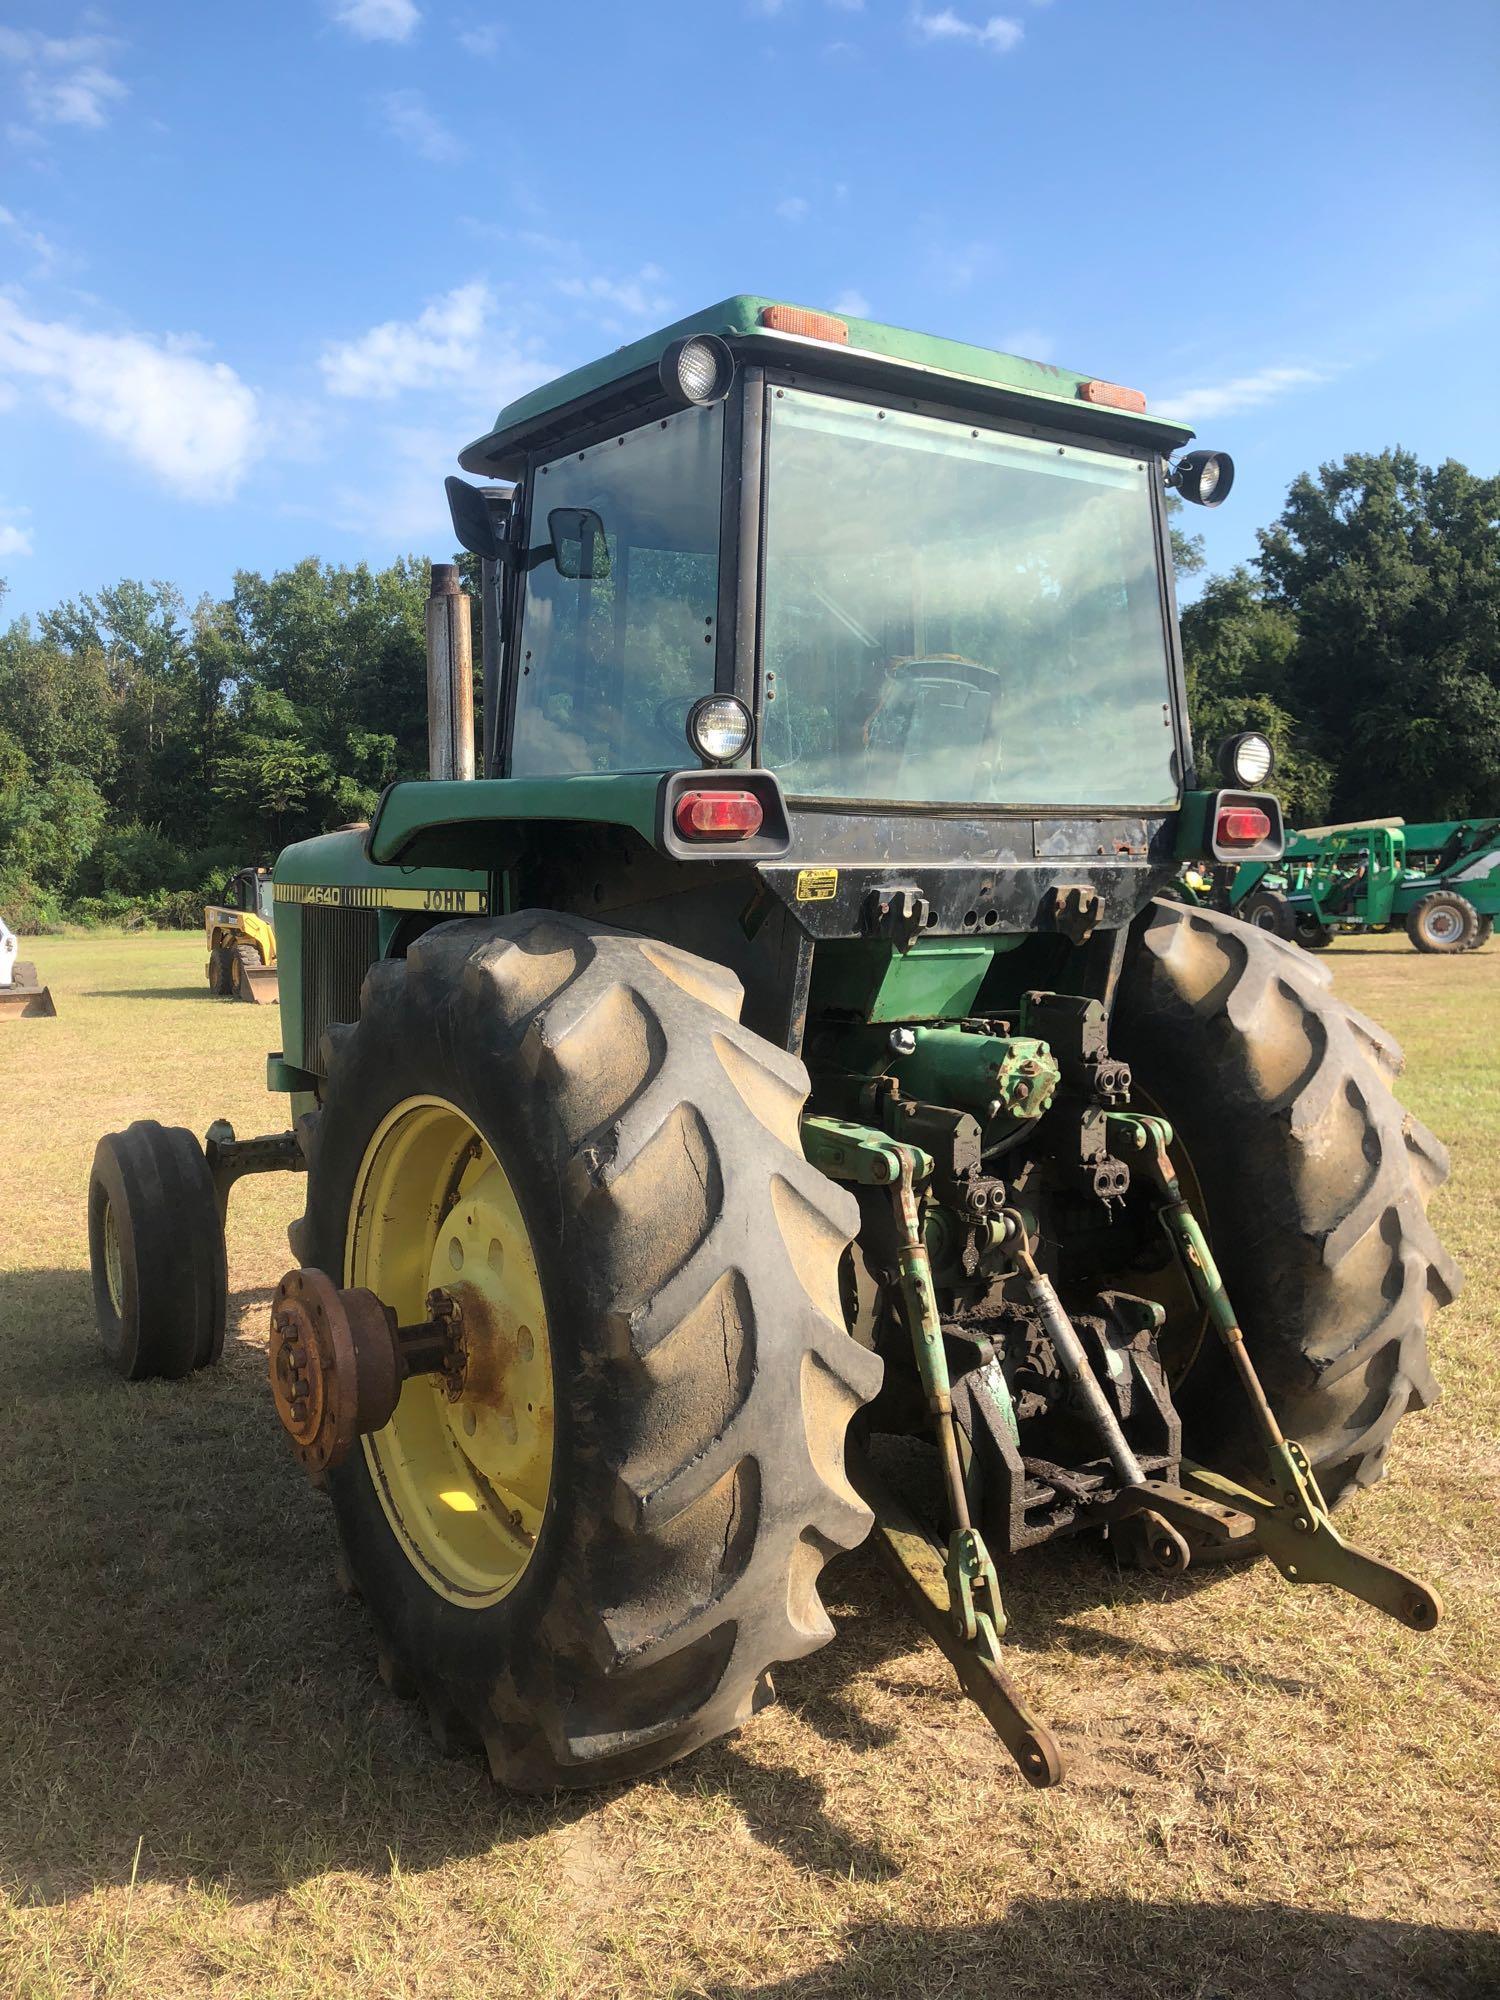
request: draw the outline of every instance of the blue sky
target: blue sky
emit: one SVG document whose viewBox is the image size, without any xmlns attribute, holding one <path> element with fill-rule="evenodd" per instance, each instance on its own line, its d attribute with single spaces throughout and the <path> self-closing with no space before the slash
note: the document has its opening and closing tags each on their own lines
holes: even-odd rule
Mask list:
<svg viewBox="0 0 1500 2000">
<path fill-rule="evenodd" d="M 222 594 L 237 568 L 450 551 L 441 481 L 458 451 L 521 388 L 737 289 L 829 305 L 1030 354 L 1138 386 L 1236 457 L 1240 481 L 1223 511 L 1196 515 L 1216 568 L 1245 556 L 1297 471 L 1350 450 L 1399 443 L 1492 473 L 1500 462 L 1500 14 L 1494 0 L 1433 0 L 1424 8 L 1345 0 L 983 0 L 306 0 L 91 6 L 0 4 L 0 560 L 12 611 L 31 611 L 129 574 Z"/>
</svg>

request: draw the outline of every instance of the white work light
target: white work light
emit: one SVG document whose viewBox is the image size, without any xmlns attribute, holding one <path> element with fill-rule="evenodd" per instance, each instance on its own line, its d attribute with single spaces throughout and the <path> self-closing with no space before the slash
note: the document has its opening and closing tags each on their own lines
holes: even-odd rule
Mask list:
<svg viewBox="0 0 1500 2000">
<path fill-rule="evenodd" d="M 1272 744 L 1264 734 L 1252 731 L 1239 734 L 1230 738 L 1222 745 L 1219 755 L 1220 771 L 1228 783 L 1252 790 L 1268 781 L 1273 772 L 1275 760 Z"/>
<path fill-rule="evenodd" d="M 1167 483 L 1189 502 L 1209 507 L 1219 506 L 1228 496 L 1234 480 L 1233 461 L 1226 452 L 1194 451 L 1184 454 L 1167 476 Z"/>
<path fill-rule="evenodd" d="M 726 343 L 715 335 L 696 335 L 671 343 L 663 354 L 658 368 L 662 389 L 675 401 L 688 405 L 704 406 L 720 401 L 728 394 L 734 376 L 734 358 Z"/>
<path fill-rule="evenodd" d="M 703 763 L 711 765 L 728 764 L 740 756 L 750 741 L 752 722 L 750 711 L 740 699 L 732 695 L 716 694 L 700 698 L 689 711 L 686 723 L 686 733 L 690 746 Z"/>
</svg>

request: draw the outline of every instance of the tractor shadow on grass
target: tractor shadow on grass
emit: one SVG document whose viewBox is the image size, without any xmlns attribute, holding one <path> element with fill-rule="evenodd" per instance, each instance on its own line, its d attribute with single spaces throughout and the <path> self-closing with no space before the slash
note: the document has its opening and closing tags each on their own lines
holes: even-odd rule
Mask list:
<svg viewBox="0 0 1500 2000">
<path fill-rule="evenodd" d="M 478 1759 L 441 1757 L 417 1706 L 394 1699 L 379 1682 L 363 1608 L 338 1591 L 333 1520 L 283 1445 L 264 1384 L 264 1286 L 234 1295 L 223 1364 L 181 1383 L 122 1383 L 96 1345 L 88 1273 L 75 1268 L 19 1274 L 0 1287 L 0 1509 L 10 1531 L 0 1544 L 0 1773 L 0 1868 L 22 1896 L 45 1902 L 130 1877 L 139 1842 L 141 1880 L 214 1882 L 235 1899 L 257 1899 L 334 1868 L 387 1876 L 393 1855 L 410 1871 L 485 1852 L 588 1817 L 608 1792 L 530 1800 L 496 1791 Z M 917 1686 L 910 1659 L 928 1646 L 867 1550 L 832 1568 L 827 1591 L 840 1635 L 833 1645 L 775 1675 L 784 1712 L 839 1753 L 881 1751 L 903 1732 L 863 1713 L 849 1686 L 856 1676 L 963 1711 L 948 1669 L 933 1654 L 933 1678 Z M 774 1728 L 715 1746 L 647 1783 L 728 1798 L 754 1837 L 826 1879 L 883 1882 L 900 1871 L 876 1838 L 859 1838 L 828 1812 L 816 1758 L 803 1758 Z M 1026 1650 L 1058 1634 L 1084 1659 L 1125 1645 L 1069 1620 L 1090 1608 L 1164 1586 L 1115 1571 L 1092 1549 L 1044 1551 L 1007 1584 L 1018 1673 L 1024 1684 Z M 1181 1653 L 1145 1648 L 1150 1663 Z"/>
<path fill-rule="evenodd" d="M 189 986 L 140 988 L 134 989 L 111 987 L 82 990 L 80 997 L 86 998 L 138 1000 L 154 1002 L 188 1000 L 216 1001 L 222 997 L 211 994 L 205 983 Z M 222 1004 L 231 1004 L 225 999 Z"/>
<path fill-rule="evenodd" d="M 1348 2000 L 1355 1994 L 1379 1995 L 1381 2000 L 1480 2000 L 1500 1990 L 1500 1939 L 1493 1934 L 1427 1924 L 1355 1917 L 1289 1905 L 1135 1901 L 1124 1897 L 1057 1899 L 1023 1896 L 1010 1901 L 1003 1918 L 975 1925 L 868 1924 L 846 1931 L 836 1962 L 772 1983 L 716 1984 L 693 1987 L 706 2000 L 872 2000 L 930 1994 L 961 2000 L 1043 1993 L 1051 2000 L 1286 2000 Z"/>
</svg>

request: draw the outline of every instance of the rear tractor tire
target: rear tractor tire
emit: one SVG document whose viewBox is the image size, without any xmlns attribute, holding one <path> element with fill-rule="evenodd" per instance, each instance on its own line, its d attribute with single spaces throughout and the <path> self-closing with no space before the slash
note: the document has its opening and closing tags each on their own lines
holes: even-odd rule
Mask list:
<svg viewBox="0 0 1500 2000">
<path fill-rule="evenodd" d="M 210 992 L 217 997 L 227 997 L 230 991 L 230 955 L 228 946 L 216 945 L 211 948 L 207 964 L 207 979 Z"/>
<path fill-rule="evenodd" d="M 367 975 L 358 1025 L 329 1035 L 324 1101 L 301 1128 L 309 1156 L 308 1211 L 291 1232 L 298 1260 L 381 1297 L 408 1324 L 439 1289 L 459 1308 L 464 1356 L 460 1378 L 409 1377 L 391 1419 L 326 1475 L 350 1577 L 368 1611 L 387 1684 L 422 1696 L 441 1742 L 482 1742 L 497 1780 L 526 1791 L 599 1784 L 653 1770 L 735 1729 L 769 1698 L 769 1669 L 819 1648 L 832 1634 L 817 1588 L 825 1560 L 865 1538 L 871 1517 L 845 1477 L 845 1431 L 880 1383 L 881 1362 L 844 1331 L 837 1268 L 858 1221 L 855 1201 L 804 1161 L 798 1123 L 809 1082 L 801 1064 L 740 1025 L 741 987 L 729 972 L 669 946 L 550 913 L 529 912 L 497 921 L 443 924 Z"/>
<path fill-rule="evenodd" d="M 1408 1410 L 1427 1407 L 1438 1393 L 1427 1361 L 1427 1328 L 1432 1312 L 1456 1297 L 1462 1277 L 1427 1221 L 1426 1203 L 1447 1174 L 1447 1153 L 1428 1130 L 1404 1112 L 1390 1090 L 1403 1060 L 1395 1040 L 1332 994 L 1328 970 L 1272 937 L 1207 912 L 1158 901 L 1132 940 L 1118 1000 L 1114 1038 L 1142 1088 L 1173 1126 L 1202 1190 L 1208 1234 L 1249 1350 L 1285 1433 L 1305 1447 L 1331 1504 L 1380 1477 L 1395 1427 Z M 1187 1454 L 1228 1472 L 1264 1480 L 1264 1458 L 1222 1347 L 1208 1335 L 1176 1394 Z"/>
<path fill-rule="evenodd" d="M 1479 917 L 1473 905 L 1462 894 L 1449 890 L 1435 890 L 1422 897 L 1406 918 L 1407 934 L 1416 950 L 1425 954 L 1458 954 L 1474 949 L 1478 941 Z"/>
<path fill-rule="evenodd" d="M 132 1380 L 150 1377 L 180 1378 L 221 1358 L 227 1307 L 225 1238 L 213 1182 L 202 1146 L 190 1131 L 143 1119 L 98 1141 L 90 1179 L 88 1201 L 90 1256 L 97 1326 L 107 1357 L 121 1375 Z"/>
<path fill-rule="evenodd" d="M 1492 915 L 1484 914 L 1478 916 L 1474 935 L 1470 942 L 1469 950 L 1478 950 L 1488 943 L 1493 934 L 1495 921 Z"/>
</svg>

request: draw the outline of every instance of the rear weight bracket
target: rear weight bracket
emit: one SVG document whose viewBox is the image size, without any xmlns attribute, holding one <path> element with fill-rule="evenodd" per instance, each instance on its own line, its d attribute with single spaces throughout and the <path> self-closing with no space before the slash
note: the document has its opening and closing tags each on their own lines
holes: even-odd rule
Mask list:
<svg viewBox="0 0 1500 2000">
<path fill-rule="evenodd" d="M 1247 1397 L 1264 1445 L 1271 1494 L 1256 1493 L 1221 1473 L 1184 1460 L 1181 1480 L 1186 1489 L 1252 1520 L 1257 1542 L 1286 1580 L 1295 1584 L 1323 1583 L 1342 1589 L 1419 1632 L 1433 1629 L 1442 1615 L 1438 1594 L 1419 1580 L 1346 1541 L 1333 1526 L 1310 1462 L 1299 1443 L 1285 1438 L 1251 1360 L 1240 1327 L 1204 1233 L 1186 1203 L 1170 1161 L 1171 1126 L 1159 1118 L 1111 1112 L 1108 1117 L 1111 1150 L 1149 1178 L 1158 1195 L 1158 1216 L 1191 1286 L 1228 1355 Z"/>
</svg>

